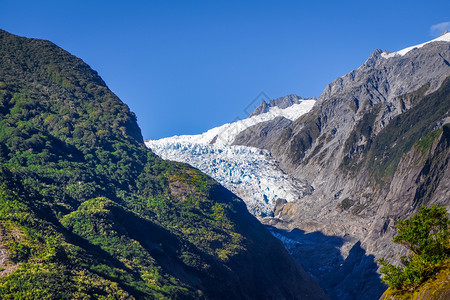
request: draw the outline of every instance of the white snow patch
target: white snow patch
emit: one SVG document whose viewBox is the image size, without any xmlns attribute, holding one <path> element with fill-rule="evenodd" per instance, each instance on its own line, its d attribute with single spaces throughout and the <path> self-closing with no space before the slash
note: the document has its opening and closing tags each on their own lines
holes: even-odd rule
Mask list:
<svg viewBox="0 0 450 300">
<path fill-rule="evenodd" d="M 387 59 L 390 58 L 397 56 L 402 56 L 406 54 L 410 51 L 414 49 L 423 47 L 423 46 L 433 42 L 442 41 L 446 42 L 450 42 L 450 32 L 449 32 L 437 38 L 427 42 L 417 45 L 409 47 L 399 51 L 390 53 L 386 52 L 382 53 L 381 55 L 382 57 Z"/>
<path fill-rule="evenodd" d="M 159 141 L 167 140 L 173 142 L 187 142 L 201 144 L 209 144 L 217 136 L 215 144 L 229 145 L 232 144 L 238 134 L 248 128 L 259 123 L 271 120 L 279 116 L 282 116 L 293 121 L 303 114 L 309 111 L 313 106 L 316 100 L 303 100 L 298 104 L 294 104 L 288 108 L 282 109 L 278 107 L 271 107 L 269 112 L 234 122 L 225 124 L 221 126 L 213 128 L 204 133 L 196 135 L 187 135 L 175 136 L 162 139 Z"/>
</svg>

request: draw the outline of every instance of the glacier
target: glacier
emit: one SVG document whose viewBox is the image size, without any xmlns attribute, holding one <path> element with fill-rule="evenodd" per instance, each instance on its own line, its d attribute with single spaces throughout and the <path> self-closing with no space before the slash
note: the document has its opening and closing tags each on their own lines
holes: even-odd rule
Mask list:
<svg viewBox="0 0 450 300">
<path fill-rule="evenodd" d="M 239 133 L 253 125 L 274 119 L 281 116 L 293 121 L 313 107 L 315 100 L 309 99 L 282 109 L 278 107 L 271 107 L 268 112 L 213 128 L 204 133 L 197 135 L 186 135 L 170 137 L 157 140 L 146 140 L 144 144 L 157 155 L 164 159 L 186 163 L 204 172 L 241 198 L 246 204 L 248 209 L 253 215 L 261 217 L 273 216 L 275 204 L 278 199 L 283 199 L 289 202 L 299 199 L 312 192 L 312 187 L 305 183 L 291 177 L 281 170 L 278 163 L 268 151 L 252 147 L 232 145 L 235 138 Z"/>
</svg>

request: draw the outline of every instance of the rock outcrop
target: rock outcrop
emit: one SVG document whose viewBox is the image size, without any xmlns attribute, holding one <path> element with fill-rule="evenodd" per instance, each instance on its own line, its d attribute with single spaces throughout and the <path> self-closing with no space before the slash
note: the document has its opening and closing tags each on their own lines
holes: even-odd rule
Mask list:
<svg viewBox="0 0 450 300">
<path fill-rule="evenodd" d="M 255 108 L 253 112 L 249 115 L 249 118 L 258 115 L 269 112 L 271 107 L 277 107 L 281 109 L 284 109 L 289 107 L 295 104 L 299 104 L 304 100 L 317 100 L 314 98 L 304 98 L 294 94 L 293 94 L 285 96 L 270 100 L 267 102 L 263 100 L 259 106 Z"/>
</svg>

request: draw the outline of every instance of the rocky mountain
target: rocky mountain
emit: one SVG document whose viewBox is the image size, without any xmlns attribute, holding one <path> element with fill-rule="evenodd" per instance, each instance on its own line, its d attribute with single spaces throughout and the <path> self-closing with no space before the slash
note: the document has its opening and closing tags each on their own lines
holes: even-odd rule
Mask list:
<svg viewBox="0 0 450 300">
<path fill-rule="evenodd" d="M 396 221 L 413 213 L 423 204 L 450 205 L 448 129 L 450 102 L 449 86 L 450 66 L 450 33 L 430 42 L 393 53 L 376 50 L 362 66 L 328 85 L 311 111 L 303 115 L 282 132 L 278 139 L 267 143 L 261 134 L 259 147 L 268 150 L 279 162 L 282 169 L 297 179 L 310 184 L 314 188 L 314 192 L 277 210 L 277 218 L 265 222 L 287 232 L 295 228 L 305 232 L 319 232 L 328 236 L 343 238 L 341 251 L 345 258 L 351 246 L 358 242 L 364 251 L 378 258 L 403 251 L 391 243 Z M 340 298 L 349 288 L 329 289 L 330 296 Z M 257 134 L 268 129 L 256 126 L 247 130 Z M 258 142 L 250 139 L 248 143 L 241 139 L 238 144 L 258 146 Z M 341 269 L 338 261 L 330 270 L 336 272 Z M 350 273 L 358 272 L 355 268 L 364 261 L 359 259 Z M 292 238 L 301 242 L 305 239 L 302 234 Z M 326 278 L 321 285 L 325 287 L 330 283 Z M 319 271 L 321 265 L 316 265 L 312 273 Z M 304 254 L 305 249 L 299 249 L 298 255 Z M 349 280 L 347 287 L 355 280 Z M 353 297 L 347 293 L 347 298 Z"/>
<path fill-rule="evenodd" d="M 404 249 L 391 243 L 397 220 L 411 215 L 422 205 L 450 205 L 449 149 L 448 142 L 450 98 L 450 33 L 431 41 L 395 52 L 375 50 L 362 66 L 329 84 L 310 111 L 290 120 L 280 115 L 254 124 L 228 137 L 226 145 L 252 147 L 254 154 L 263 153 L 268 160 L 276 163 L 277 171 L 286 175 L 286 179 L 302 183 L 302 194 L 288 200 L 271 198 L 271 207 L 274 216 L 261 219 L 276 237 L 282 240 L 289 252 L 301 262 L 333 299 L 378 299 L 386 288 L 380 281 L 376 259 L 398 253 L 403 253 Z M 237 192 L 240 181 L 233 185 L 225 183 L 236 175 L 228 175 L 227 171 L 236 169 L 235 165 L 226 164 L 218 165 L 208 171 L 208 166 L 217 154 L 201 156 L 179 155 L 172 153 L 170 159 L 185 161 L 218 178 L 229 188 Z M 254 118 L 282 103 L 282 107 L 295 104 L 302 99 L 295 96 L 288 96 L 270 103 L 262 103 L 248 119 Z M 254 197 L 241 193 L 242 197 L 250 207 L 255 206 Z M 235 153 L 229 152 L 226 161 L 234 161 Z M 167 155 L 168 151 L 162 146 L 157 155 Z M 287 187 L 286 181 L 280 181 L 278 186 Z M 256 176 L 263 178 L 269 176 L 264 173 Z M 398 255 L 391 259 L 398 261 Z"/>
<path fill-rule="evenodd" d="M 82 61 L 48 41 L 19 37 L 0 30 L 0 299 L 103 299 L 113 297 L 119 299 L 292 299 L 327 298 L 317 284 L 287 252 L 281 243 L 249 213 L 243 202 L 208 176 L 185 164 L 162 160 L 146 148 L 134 114 L 108 88 L 98 74 Z"/>
</svg>

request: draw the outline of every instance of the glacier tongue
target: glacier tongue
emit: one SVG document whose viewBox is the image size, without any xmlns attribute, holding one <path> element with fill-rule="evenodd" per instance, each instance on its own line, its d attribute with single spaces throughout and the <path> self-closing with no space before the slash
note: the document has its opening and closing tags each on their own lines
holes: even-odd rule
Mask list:
<svg viewBox="0 0 450 300">
<path fill-rule="evenodd" d="M 289 202 L 300 198 L 305 194 L 311 193 L 310 187 L 286 175 L 279 168 L 277 162 L 272 159 L 269 152 L 255 148 L 243 146 L 209 145 L 166 140 L 147 141 L 146 145 L 156 154 L 164 159 L 173 160 L 190 164 L 209 175 L 244 200 L 250 212 L 256 216 L 272 216 L 276 200 L 280 198 Z"/>
<path fill-rule="evenodd" d="M 273 119 L 279 116 L 294 120 L 311 109 L 315 102 L 314 100 L 305 100 L 286 108 L 272 107 L 269 112 L 217 127 L 199 135 L 189 135 L 177 136 L 155 140 L 148 140 L 144 143 L 157 155 L 165 159 L 186 163 L 206 173 L 244 200 L 250 212 L 256 216 L 272 216 L 276 200 L 283 199 L 289 202 L 300 198 L 312 192 L 312 187 L 285 174 L 278 166 L 278 162 L 274 160 L 268 151 L 246 146 L 237 146 L 231 145 L 238 134 L 242 131 L 253 125 Z"/>
</svg>

